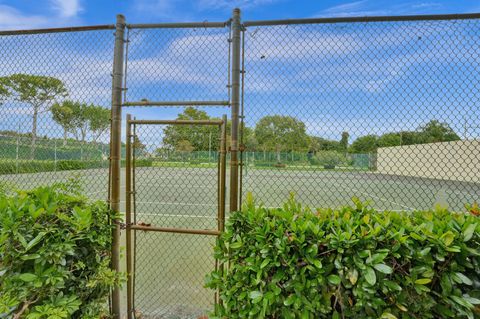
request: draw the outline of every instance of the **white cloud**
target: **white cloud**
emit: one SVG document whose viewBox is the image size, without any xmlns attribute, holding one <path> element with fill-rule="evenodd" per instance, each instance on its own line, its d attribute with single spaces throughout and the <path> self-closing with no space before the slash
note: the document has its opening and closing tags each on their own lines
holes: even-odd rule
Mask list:
<svg viewBox="0 0 480 319">
<path fill-rule="evenodd" d="M 361 0 L 363 1 L 358 1 L 346 3 L 327 8 L 318 14 L 317 16 L 328 17 L 332 16 L 333 17 L 360 16 L 370 16 L 385 15 L 389 12 L 384 9 L 378 9 L 370 8 L 366 0 Z"/>
<path fill-rule="evenodd" d="M 22 29 L 26 29 L 39 28 L 45 26 L 49 21 L 48 17 L 37 15 L 26 15 L 22 13 L 16 9 L 10 6 L 4 5 L 0 5 L 0 30 Z"/>
<path fill-rule="evenodd" d="M 443 8 L 443 4 L 439 2 L 429 2 L 405 1 L 399 4 L 393 3 L 381 3 L 377 1 L 361 0 L 363 1 L 356 1 L 342 4 L 330 7 L 314 15 L 320 17 L 345 17 L 356 16 L 360 17 L 367 16 L 402 15 L 434 13 Z"/>
<path fill-rule="evenodd" d="M 64 25 L 70 25 L 78 22 L 77 15 L 82 10 L 79 0 L 50 0 L 50 7 L 51 11 L 56 13 L 54 15 L 40 14 L 32 15 L 24 13 L 12 6 L 0 4 L 0 30 L 9 30 L 30 29 L 41 28 L 56 27 Z"/>
<path fill-rule="evenodd" d="M 198 5 L 201 10 L 224 9 L 231 9 L 237 7 L 244 9 L 266 5 L 274 3 L 280 0 L 199 0 Z"/>
<path fill-rule="evenodd" d="M 79 12 L 80 12 L 82 8 L 81 8 L 79 0 L 51 0 L 51 4 L 55 11 L 57 11 L 60 17 L 67 18 L 69 18 L 77 16 Z"/>
</svg>

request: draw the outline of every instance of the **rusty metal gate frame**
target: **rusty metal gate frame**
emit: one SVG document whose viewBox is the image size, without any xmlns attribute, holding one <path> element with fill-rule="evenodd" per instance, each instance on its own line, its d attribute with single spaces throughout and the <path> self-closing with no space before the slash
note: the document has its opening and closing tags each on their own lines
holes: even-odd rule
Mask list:
<svg viewBox="0 0 480 319">
<path fill-rule="evenodd" d="M 135 317 L 134 288 L 135 265 L 134 261 L 135 235 L 136 231 L 148 231 L 172 233 L 204 235 L 218 236 L 224 231 L 225 223 L 226 195 L 226 168 L 227 116 L 224 114 L 221 120 L 138 120 L 132 119 L 131 115 L 127 113 L 126 128 L 126 190 L 125 194 L 126 202 L 126 252 L 127 274 L 127 318 L 131 319 Z M 136 223 L 135 190 L 135 155 L 133 142 L 136 135 L 136 125 L 189 125 L 218 126 L 220 129 L 219 136 L 219 144 L 217 167 L 217 197 L 218 201 L 217 214 L 217 229 L 207 229 L 177 228 L 154 226 L 140 225 Z M 223 265 L 219 265 L 215 260 L 215 269 L 223 270 Z M 218 293 L 215 293 L 215 303 L 218 303 Z"/>
</svg>

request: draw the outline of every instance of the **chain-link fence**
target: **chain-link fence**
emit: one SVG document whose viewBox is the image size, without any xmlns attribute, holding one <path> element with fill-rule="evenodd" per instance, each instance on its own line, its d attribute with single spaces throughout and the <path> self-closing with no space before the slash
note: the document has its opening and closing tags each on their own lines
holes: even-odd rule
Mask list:
<svg viewBox="0 0 480 319">
<path fill-rule="evenodd" d="M 108 164 L 110 137 L 110 111 L 112 59 L 113 45 L 112 26 L 104 26 L 97 28 L 85 28 L 57 30 L 38 32 L 3 32 L 0 36 L 0 119 L 0 166 L 1 182 L 20 188 L 28 188 L 63 181 L 71 177 L 81 178 L 86 193 L 94 198 L 107 199 L 108 186 Z"/>
<path fill-rule="evenodd" d="M 110 156 L 110 104 L 118 116 L 120 107 L 138 119 L 217 120 L 225 113 L 232 113 L 226 125 L 228 146 L 235 152 L 236 104 L 240 96 L 240 193 L 252 192 L 258 201 L 269 207 L 279 207 L 293 191 L 299 201 L 311 207 L 336 207 L 350 204 L 353 196 L 368 201 L 377 209 L 410 210 L 440 206 L 461 212 L 465 204 L 478 201 L 480 192 L 480 66 L 479 17 L 475 15 L 437 17 L 398 17 L 367 19 L 321 19 L 278 21 L 252 21 L 243 23 L 239 47 L 233 26 L 235 19 L 225 23 L 212 23 L 140 25 L 117 25 L 117 30 L 125 30 L 125 39 L 117 38 L 118 59 L 124 59 L 114 74 L 112 95 L 112 73 L 114 45 L 113 26 L 34 32 L 0 32 L 0 181 L 24 188 L 61 181 L 78 174 L 92 198 L 106 198 L 108 187 L 107 162 Z M 131 142 L 135 151 L 133 189 L 136 219 L 126 227 L 139 226 L 204 230 L 216 227 L 219 149 L 218 128 L 160 125 L 135 128 Z M 214 237 L 137 230 L 134 237 L 135 307 L 137 318 L 185 318 L 204 315 L 214 302 L 214 295 L 203 288 L 202 278 L 214 265 L 211 252 Z M 115 141 L 121 141 L 120 153 L 125 160 L 126 135 L 117 132 Z M 126 188 L 115 180 L 115 192 L 125 195 Z M 125 201 L 118 198 L 122 212 Z M 235 169 L 236 161 L 233 155 L 231 165 Z M 117 176 L 123 184 L 125 175 Z"/>
<path fill-rule="evenodd" d="M 400 210 L 427 209 L 439 205 L 462 211 L 465 204 L 478 200 L 480 192 L 479 179 L 480 122 L 479 51 L 478 30 L 480 23 L 479 19 L 435 20 L 402 20 L 389 18 L 375 22 L 314 21 L 310 23 L 285 21 L 273 22 L 247 22 L 243 33 L 245 78 L 244 85 L 244 104 L 245 126 L 242 139 L 245 146 L 243 176 L 243 192 L 252 192 L 258 200 L 268 206 L 280 206 L 293 191 L 299 201 L 312 207 L 334 207 L 351 204 L 351 197 L 369 200 L 375 208 Z M 273 161 L 270 153 L 277 153 Z"/>
<path fill-rule="evenodd" d="M 193 231 L 217 230 L 219 205 L 219 134 L 218 129 L 215 135 L 216 142 L 213 151 L 217 160 L 215 163 L 205 158 L 206 162 L 192 162 L 188 150 L 169 153 L 165 151 L 165 144 L 172 130 L 178 131 L 189 130 L 199 133 L 210 128 L 188 126 L 184 127 L 173 125 L 135 125 L 133 131 L 133 149 L 134 153 L 132 175 L 134 191 L 133 198 L 133 224 L 145 227 L 132 233 L 135 276 L 134 274 L 133 307 L 137 314 L 141 313 L 144 318 L 195 318 L 209 313 L 214 303 L 214 294 L 203 287 L 205 275 L 215 269 L 215 261 L 212 254 L 212 248 L 215 242 L 215 237 L 207 234 L 196 234 L 174 233 L 181 229 Z M 148 231 L 160 227 L 165 230 L 169 228 L 172 232 Z"/>
<path fill-rule="evenodd" d="M 131 308 L 136 315 L 145 318 L 197 318 L 207 315 L 215 303 L 215 293 L 203 287 L 205 275 L 216 268 L 212 252 L 218 225 L 220 189 L 220 125 L 178 125 L 173 123 L 152 125 L 134 124 L 130 137 L 133 150 L 132 175 L 132 230 L 130 242 L 132 242 L 132 267 L 135 271 L 131 283 Z M 131 25 L 127 29 L 126 61 L 124 105 L 126 111 L 139 120 L 219 121 L 226 112 L 230 95 L 229 84 L 230 29 L 225 25 L 218 27 L 145 28 Z M 160 112 L 151 106 L 164 106 Z"/>
</svg>

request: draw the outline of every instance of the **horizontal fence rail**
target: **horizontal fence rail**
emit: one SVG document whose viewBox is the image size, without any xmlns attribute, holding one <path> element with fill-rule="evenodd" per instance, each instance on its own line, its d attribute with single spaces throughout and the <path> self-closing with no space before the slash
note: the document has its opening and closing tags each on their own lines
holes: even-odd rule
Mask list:
<svg viewBox="0 0 480 319">
<path fill-rule="evenodd" d="M 223 28 L 228 26 L 229 22 L 211 22 L 206 21 L 202 22 L 194 22 L 172 23 L 163 23 L 141 24 L 127 24 L 127 28 L 134 29 L 160 29 L 165 28 L 169 29 L 184 28 Z"/>
<path fill-rule="evenodd" d="M 380 22 L 390 22 L 413 21 L 423 21 L 456 20 L 479 19 L 480 15 L 479 13 L 471 13 L 467 14 L 455 14 L 433 15 L 415 15 L 393 16 L 375 16 L 353 17 L 332 17 L 320 18 L 298 19 L 268 20 L 243 21 L 244 27 L 259 26 L 289 25 L 302 24 L 320 24 L 343 23 L 357 23 Z"/>
<path fill-rule="evenodd" d="M 0 31 L 0 36 L 15 35 L 25 35 L 40 34 L 57 33 L 80 32 L 90 31 L 105 30 L 111 30 L 115 29 L 115 24 L 108 24 L 106 25 L 80 26 L 76 27 L 49 28 L 40 29 L 18 30 L 12 30 Z"/>
<path fill-rule="evenodd" d="M 130 124 L 157 125 L 167 124 L 168 125 L 216 125 L 218 126 L 223 124 L 223 120 L 130 120 L 129 122 Z"/>
<path fill-rule="evenodd" d="M 140 106 L 177 106 L 181 107 L 190 106 L 229 106 L 231 102 L 227 101 L 130 101 L 126 102 L 121 105 L 125 107 Z"/>
</svg>

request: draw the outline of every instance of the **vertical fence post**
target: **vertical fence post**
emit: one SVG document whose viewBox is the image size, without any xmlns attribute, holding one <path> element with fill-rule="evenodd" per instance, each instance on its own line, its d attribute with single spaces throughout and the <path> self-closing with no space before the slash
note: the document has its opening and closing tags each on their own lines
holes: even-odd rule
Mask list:
<svg viewBox="0 0 480 319">
<path fill-rule="evenodd" d="M 121 163 L 121 115 L 122 93 L 123 72 L 124 62 L 124 35 L 126 24 L 124 15 L 117 15 L 116 24 L 114 54 L 112 80 L 112 84 L 111 137 L 110 171 L 111 175 L 110 200 L 110 206 L 113 211 L 118 212 L 120 208 L 120 185 Z M 116 271 L 120 271 L 120 224 L 115 220 L 115 226 L 112 232 L 112 269 Z M 120 287 L 114 287 L 112 293 L 112 307 L 111 311 L 114 319 L 120 319 Z"/>
<path fill-rule="evenodd" d="M 131 200 L 132 196 L 131 187 L 131 161 L 132 155 L 131 140 L 132 138 L 130 121 L 131 119 L 131 115 L 127 113 L 126 122 L 126 156 L 125 154 L 126 170 L 125 174 L 126 186 L 125 184 L 126 189 L 125 196 L 126 204 L 125 208 L 126 212 L 126 254 L 127 266 L 126 264 L 127 272 L 127 319 L 133 319 L 133 299 L 132 282 L 133 278 L 132 267 L 131 224 Z"/>
<path fill-rule="evenodd" d="M 230 179 L 230 211 L 234 211 L 238 210 L 238 169 L 239 165 L 238 160 L 238 145 L 239 123 L 240 90 L 240 66 L 241 44 L 241 13 L 239 8 L 235 8 L 233 11 L 232 22 L 232 52 L 231 75 L 232 82 L 231 85 L 231 140 Z"/>
</svg>

